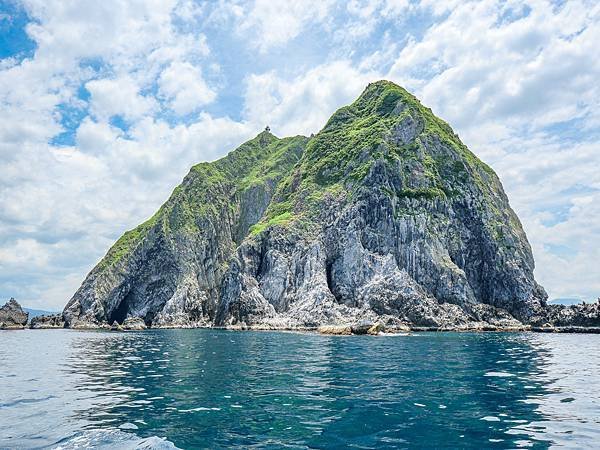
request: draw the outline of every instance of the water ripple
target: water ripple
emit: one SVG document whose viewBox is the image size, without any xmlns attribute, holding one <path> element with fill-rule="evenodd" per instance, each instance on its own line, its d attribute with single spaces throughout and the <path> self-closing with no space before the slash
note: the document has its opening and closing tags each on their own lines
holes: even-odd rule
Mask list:
<svg viewBox="0 0 600 450">
<path fill-rule="evenodd" d="M 247 448 L 338 448 L 344 446 L 360 448 L 433 447 L 468 448 L 547 448 L 554 446 L 593 448 L 600 438 L 600 374 L 599 336 L 514 334 L 424 333 L 399 339 L 360 337 L 340 338 L 297 333 L 231 332 L 220 330 L 159 330 L 137 333 L 76 332 L 65 330 L 40 330 L 3 334 L 0 349 L 6 363 L 0 370 L 4 390 L 0 406 L 0 448 L 57 446 L 61 448 L 83 448 L 85 444 L 126 448 L 223 448 L 235 446 Z M 39 355 L 35 358 L 22 358 L 23 354 Z"/>
</svg>

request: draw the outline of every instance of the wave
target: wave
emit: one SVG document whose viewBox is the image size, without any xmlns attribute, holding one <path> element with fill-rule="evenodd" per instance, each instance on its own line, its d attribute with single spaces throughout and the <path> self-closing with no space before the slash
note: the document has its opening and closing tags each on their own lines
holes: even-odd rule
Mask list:
<svg viewBox="0 0 600 450">
<path fill-rule="evenodd" d="M 154 436 L 143 438 L 134 434 L 114 429 L 108 430 L 91 430 L 79 433 L 66 439 L 52 447 L 54 450 L 64 450 L 87 449 L 91 448 L 105 450 L 178 450 L 176 446 L 165 438 Z"/>
</svg>

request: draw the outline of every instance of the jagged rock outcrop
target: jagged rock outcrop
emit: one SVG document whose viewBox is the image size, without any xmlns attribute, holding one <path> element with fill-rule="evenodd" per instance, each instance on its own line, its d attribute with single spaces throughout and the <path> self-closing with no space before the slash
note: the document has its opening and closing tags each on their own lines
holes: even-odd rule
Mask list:
<svg viewBox="0 0 600 450">
<path fill-rule="evenodd" d="M 18 302 L 13 297 L 9 301 L 0 308 L 0 329 L 20 329 L 24 328 L 28 320 L 28 313 L 24 312 Z"/>
<path fill-rule="evenodd" d="M 557 305 L 549 305 L 544 311 L 542 315 L 534 320 L 534 324 L 539 326 L 550 325 L 554 327 L 600 327 L 600 297 L 595 303 L 583 303 L 569 306 L 556 304 Z"/>
<path fill-rule="evenodd" d="M 51 315 L 43 315 L 31 318 L 29 325 L 29 328 L 34 329 L 45 329 L 64 328 L 65 323 L 62 314 L 55 314 Z"/>
<path fill-rule="evenodd" d="M 546 306 L 546 293 L 533 277 L 534 263 L 530 245 L 495 173 L 466 148 L 452 129 L 409 93 L 391 82 L 371 83 L 354 103 L 338 110 L 316 136 L 279 139 L 266 131 L 220 160 L 195 166 L 154 216 L 134 230 L 125 233 L 89 275 L 63 311 L 67 327 L 104 327 L 136 318 L 153 327 L 228 326 L 242 328 L 310 328 L 370 323 L 389 329 L 404 329 L 409 326 L 449 329 L 516 328 L 546 320 L 570 320 L 568 312 L 555 312 Z M 598 323 L 598 315 L 590 314 L 589 323 Z"/>
<path fill-rule="evenodd" d="M 124 330 L 138 331 L 145 330 L 147 327 L 145 323 L 141 318 L 137 317 L 129 317 L 123 322 L 122 326 Z"/>
<path fill-rule="evenodd" d="M 63 315 L 68 326 L 75 328 L 103 327 L 114 322 L 123 323 L 127 318 L 138 317 L 154 327 L 180 327 L 207 326 L 212 323 L 219 299 L 220 282 L 227 269 L 228 259 L 247 234 L 250 227 L 259 220 L 267 207 L 279 181 L 298 161 L 308 139 L 302 136 L 280 139 L 265 131 L 218 161 L 195 165 L 169 199 L 153 217 L 135 229 L 124 234 L 90 273 L 64 310 Z"/>
</svg>

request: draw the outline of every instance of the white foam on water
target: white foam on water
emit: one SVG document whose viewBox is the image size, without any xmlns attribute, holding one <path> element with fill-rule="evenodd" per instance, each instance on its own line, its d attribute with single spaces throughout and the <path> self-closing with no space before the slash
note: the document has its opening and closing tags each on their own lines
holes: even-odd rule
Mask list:
<svg viewBox="0 0 600 450">
<path fill-rule="evenodd" d="M 91 430 L 79 433 L 72 437 L 66 439 L 52 448 L 56 450 L 70 450 L 87 449 L 91 448 L 103 450 L 178 450 L 176 446 L 165 438 L 154 436 L 143 438 L 134 434 L 114 429 L 106 430 Z"/>
<path fill-rule="evenodd" d="M 498 422 L 501 420 L 497 417 L 493 416 L 484 416 L 486 417 L 482 417 L 480 420 L 491 422 Z"/>
<path fill-rule="evenodd" d="M 490 371 L 492 372 L 488 372 L 483 376 L 490 377 L 513 377 L 516 376 L 512 374 L 507 372 L 498 372 Z"/>
<path fill-rule="evenodd" d="M 180 409 L 177 411 L 186 413 L 190 412 L 207 411 L 213 410 L 211 409 L 213 408 L 202 407 L 195 407 L 197 408 L 185 409 Z"/>
</svg>

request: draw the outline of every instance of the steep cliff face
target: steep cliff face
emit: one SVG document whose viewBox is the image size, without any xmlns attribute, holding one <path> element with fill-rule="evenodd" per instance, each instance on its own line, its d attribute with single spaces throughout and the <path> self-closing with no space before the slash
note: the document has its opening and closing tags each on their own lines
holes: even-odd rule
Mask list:
<svg viewBox="0 0 600 450">
<path fill-rule="evenodd" d="M 118 240 L 103 260 L 93 269 L 65 309 L 64 316 L 69 327 L 99 325 L 141 316 L 151 326 L 258 325 L 277 327 L 305 327 L 377 319 L 390 325 L 465 326 L 472 324 L 510 325 L 539 320 L 545 309 L 546 294 L 533 277 L 534 262 L 528 241 L 495 173 L 464 146 L 453 130 L 408 92 L 392 83 L 384 81 L 371 84 L 353 104 L 338 110 L 316 136 L 278 139 L 266 131 L 217 162 L 196 165 L 155 216 Z"/>
<path fill-rule="evenodd" d="M 289 176 L 283 180 L 257 229 L 239 248 L 225 277 L 217 318 L 217 324 L 270 322 L 284 326 L 305 326 L 374 317 L 427 326 L 457 326 L 477 321 L 509 324 L 511 316 L 525 322 L 544 307 L 546 294 L 533 278 L 534 263 L 530 247 L 518 219 L 510 207 L 500 181 L 493 171 L 467 149 L 446 123 L 437 118 L 408 92 L 389 82 L 371 84 L 356 102 L 337 111 L 322 130 L 308 144 L 302 159 Z"/>
<path fill-rule="evenodd" d="M 63 314 L 69 327 L 122 323 L 127 317 L 141 317 L 149 326 L 201 326 L 210 324 L 214 317 L 219 296 L 221 279 L 227 268 L 227 261 L 253 224 L 262 216 L 282 176 L 296 164 L 304 149 L 308 138 L 298 137 L 279 139 L 265 131 L 216 162 L 199 164 L 193 167 L 168 200 L 152 218 L 120 238 L 87 277 L 66 307 Z"/>
</svg>

